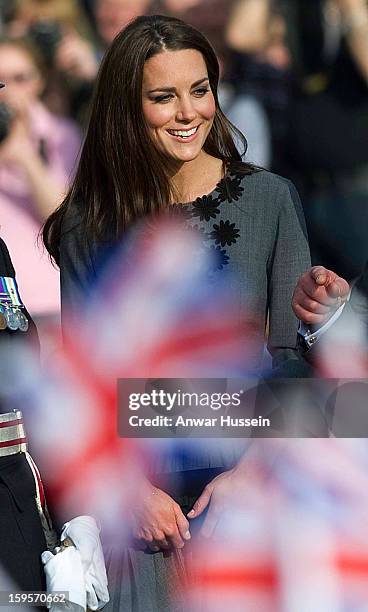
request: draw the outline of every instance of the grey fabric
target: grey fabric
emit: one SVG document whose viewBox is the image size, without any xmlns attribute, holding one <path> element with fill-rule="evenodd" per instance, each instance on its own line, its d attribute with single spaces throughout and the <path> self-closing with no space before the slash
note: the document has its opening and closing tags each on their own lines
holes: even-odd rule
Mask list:
<svg viewBox="0 0 368 612">
<path fill-rule="evenodd" d="M 227 275 L 240 318 L 247 309 L 257 314 L 257 324 L 254 328 L 254 349 L 249 364 L 255 370 L 260 368 L 264 352 L 264 340 L 267 317 L 269 312 L 269 331 L 268 346 L 273 355 L 275 366 L 287 375 L 296 376 L 304 375 L 293 371 L 301 369 L 294 365 L 302 361 L 296 348 L 298 322 L 292 311 L 291 304 L 292 293 L 298 278 L 310 265 L 308 246 L 302 209 L 297 192 L 290 182 L 264 170 L 248 175 L 228 175 L 229 184 L 228 197 L 215 206 L 219 211 L 215 218 L 200 220 L 199 216 L 193 216 L 188 222 L 203 228 L 208 235 L 220 221 L 234 223 L 239 232 L 239 237 L 234 244 L 217 247 L 227 255 L 229 263 L 215 274 Z M 63 311 L 70 305 L 75 311 L 81 303 L 84 313 L 87 301 L 86 297 L 97 276 L 98 259 L 101 255 L 95 245 L 86 244 L 80 225 L 80 212 L 77 206 L 64 223 L 64 233 L 61 245 L 61 274 Z M 246 440 L 198 440 L 193 447 L 193 441 L 176 440 L 174 447 L 171 440 L 160 440 L 151 467 L 151 473 L 181 472 L 188 470 L 223 467 L 227 469 L 235 465 L 249 444 Z M 216 248 L 216 241 L 210 239 L 211 246 Z M 215 199 L 219 194 L 215 190 L 211 195 Z M 63 315 L 63 324 L 68 322 Z M 150 441 L 151 448 L 156 441 Z M 99 249 L 105 250 L 106 244 Z M 238 182 L 241 189 L 236 189 Z"/>
<path fill-rule="evenodd" d="M 257 171 L 252 174 L 234 178 L 230 172 L 227 179 L 229 184 L 222 182 L 223 193 L 228 192 L 229 196 L 219 203 L 217 216 L 208 220 L 192 217 L 190 223 L 203 228 L 209 236 L 221 220 L 235 224 L 239 236 L 233 244 L 216 247 L 215 237 L 212 246 L 226 253 L 227 263 L 217 273 L 228 275 L 240 317 L 245 309 L 258 314 L 258 321 L 255 331 L 256 340 L 252 366 L 258 369 L 262 360 L 266 322 L 269 313 L 269 334 L 268 345 L 276 364 L 297 356 L 296 347 L 298 321 L 294 317 L 291 307 L 292 292 L 300 274 L 310 266 L 309 253 L 303 214 L 297 192 L 290 182 L 266 171 Z M 111 601 L 105 608 L 106 612 L 180 612 L 189 608 L 184 590 L 191 572 L 190 546 L 186 545 L 184 554 L 180 551 L 169 554 L 158 552 L 153 554 L 122 545 L 121 549 L 106 555 Z M 66 311 L 68 307 L 75 311 L 81 305 L 85 306 L 87 296 L 98 275 L 99 253 L 95 245 L 87 245 L 80 224 L 80 212 L 77 205 L 64 221 L 61 249 L 61 270 L 63 325 L 67 325 Z M 173 449 L 170 443 L 162 447 L 152 463 L 152 473 L 176 472 L 174 478 L 191 478 L 195 471 L 205 468 L 226 467 L 234 463 L 250 442 L 245 439 L 234 445 L 232 440 L 209 440 L 206 446 L 198 439 L 197 452 L 193 452 L 193 446 L 187 448 L 183 440 Z M 216 189 L 210 196 L 219 197 Z"/>
<path fill-rule="evenodd" d="M 289 358 L 296 358 L 296 343 L 298 322 L 292 311 L 291 304 L 292 293 L 298 278 L 311 264 L 303 212 L 297 192 L 292 183 L 265 170 L 242 176 L 241 185 L 243 192 L 238 200 L 225 201 L 220 204 L 220 214 L 214 219 L 197 223 L 210 232 L 214 224 L 222 220 L 234 223 L 239 230 L 240 238 L 228 248 L 229 262 L 220 273 L 228 273 L 239 313 L 249 311 L 257 314 L 258 320 L 255 330 L 255 344 L 250 366 L 256 369 L 261 366 L 264 344 L 264 337 L 268 314 L 269 318 L 268 348 L 273 355 L 275 365 Z M 66 312 L 76 311 L 81 304 L 85 308 L 87 296 L 98 275 L 98 260 L 102 258 L 100 251 L 106 249 L 106 244 L 102 248 L 87 244 L 80 223 L 80 211 L 77 204 L 64 220 L 62 240 L 60 246 L 60 259 L 62 310 L 63 327 L 67 327 Z"/>
<path fill-rule="evenodd" d="M 269 316 L 268 348 L 274 358 L 274 365 L 289 358 L 297 358 L 296 346 L 298 322 L 292 310 L 291 303 L 292 294 L 298 278 L 310 265 L 309 249 L 303 211 L 297 191 L 291 182 L 265 170 L 261 170 L 242 177 L 240 185 L 243 191 L 238 200 L 231 196 L 231 185 L 229 199 L 219 204 L 220 213 L 214 220 L 198 222 L 194 217 L 193 222 L 208 233 L 222 221 L 236 224 L 235 228 L 239 229 L 239 239 L 230 246 L 226 246 L 226 252 L 229 257 L 229 264 L 221 269 L 221 274 L 228 274 L 230 289 L 238 307 L 239 316 L 248 313 L 256 315 L 257 320 L 254 330 L 254 349 L 249 362 L 249 367 L 258 370 L 262 363 L 266 325 Z"/>
<path fill-rule="evenodd" d="M 185 589 L 187 585 L 187 581 L 190 564 L 190 553 L 179 550 L 164 554 L 160 552 L 153 554 L 148 551 L 137 550 L 131 547 L 126 547 L 119 551 L 115 550 L 108 552 L 105 556 L 109 585 L 110 601 L 104 608 L 104 612 L 183 612 L 187 609 Z"/>
</svg>

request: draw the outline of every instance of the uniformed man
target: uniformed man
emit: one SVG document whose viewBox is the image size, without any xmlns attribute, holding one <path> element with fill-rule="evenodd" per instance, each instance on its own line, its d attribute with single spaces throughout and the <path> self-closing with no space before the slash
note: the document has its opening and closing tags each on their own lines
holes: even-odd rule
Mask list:
<svg viewBox="0 0 368 612">
<path fill-rule="evenodd" d="M 38 471 L 27 452 L 27 439 L 21 412 L 8 405 L 1 388 L 8 382 L 0 379 L 0 566 L 18 589 L 31 591 L 45 590 L 45 578 L 40 554 L 47 548 L 43 527 L 41 521 L 43 502 L 43 490 Z M 6 244 L 0 238 L 0 359 L 6 359 L 9 350 L 19 350 L 24 344 L 33 343 L 39 349 L 37 330 L 29 314 L 21 301 L 15 278 L 15 271 Z"/>
</svg>

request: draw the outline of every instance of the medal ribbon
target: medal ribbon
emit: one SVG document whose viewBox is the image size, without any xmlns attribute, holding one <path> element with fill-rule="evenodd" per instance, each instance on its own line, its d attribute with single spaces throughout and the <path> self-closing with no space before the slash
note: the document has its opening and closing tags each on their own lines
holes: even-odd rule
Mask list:
<svg viewBox="0 0 368 612">
<path fill-rule="evenodd" d="M 27 319 L 21 311 L 24 307 L 20 297 L 16 281 L 13 277 L 4 277 L 0 276 L 0 312 L 1 316 L 0 327 L 1 330 L 8 328 L 13 331 L 19 330 L 23 332 L 27 332 L 29 324 Z"/>
<path fill-rule="evenodd" d="M 12 305 L 18 308 L 23 306 L 19 293 L 16 281 L 14 278 L 8 277 L 0 277 L 1 280 L 4 281 L 6 289 L 11 301 Z"/>
<path fill-rule="evenodd" d="M 9 292 L 6 281 L 8 277 L 1 277 L 0 275 L 0 303 L 7 304 L 12 304 L 12 299 L 9 293 Z"/>
</svg>

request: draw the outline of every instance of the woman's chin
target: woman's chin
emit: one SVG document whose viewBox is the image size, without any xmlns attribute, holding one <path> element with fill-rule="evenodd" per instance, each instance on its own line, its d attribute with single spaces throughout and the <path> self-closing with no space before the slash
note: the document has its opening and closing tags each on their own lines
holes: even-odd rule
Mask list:
<svg viewBox="0 0 368 612">
<path fill-rule="evenodd" d="M 172 152 L 167 156 L 171 159 L 177 163 L 184 163 L 193 161 L 198 158 L 202 150 L 201 149 L 199 150 L 191 150 L 179 152 Z"/>
</svg>

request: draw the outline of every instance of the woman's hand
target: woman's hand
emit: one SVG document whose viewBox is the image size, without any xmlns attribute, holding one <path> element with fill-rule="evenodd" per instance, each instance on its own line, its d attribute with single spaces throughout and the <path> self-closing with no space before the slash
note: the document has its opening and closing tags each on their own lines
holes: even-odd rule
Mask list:
<svg viewBox="0 0 368 612">
<path fill-rule="evenodd" d="M 10 164 L 15 166 L 22 170 L 27 180 L 30 197 L 34 204 L 35 210 L 43 221 L 63 201 L 65 188 L 61 181 L 52 174 L 31 139 L 29 129 L 27 123 L 17 115 L 12 123 L 10 133 L 0 146 L 0 164 Z"/>
<path fill-rule="evenodd" d="M 242 504 L 245 498 L 245 488 L 249 483 L 249 479 L 254 480 L 248 470 L 238 466 L 217 476 L 205 487 L 201 495 L 194 504 L 193 509 L 186 515 L 191 519 L 198 518 L 209 504 L 209 509 L 200 532 L 202 536 L 210 538 L 212 536 L 225 510 L 234 505 Z"/>
<path fill-rule="evenodd" d="M 132 512 L 133 526 L 133 536 L 148 547 L 155 552 L 161 550 L 178 549 L 183 548 L 185 541 L 190 539 L 189 523 L 181 510 L 179 505 L 167 494 L 163 491 L 147 483 L 139 495 Z"/>
<path fill-rule="evenodd" d="M 366 11 L 366 0 L 335 0 L 335 3 L 337 7 L 341 10 L 343 14 L 348 14 L 354 11 L 362 11 L 362 12 Z"/>
<path fill-rule="evenodd" d="M 26 165 L 30 158 L 35 158 L 38 154 L 30 139 L 30 136 L 27 127 L 23 121 L 16 118 L 13 122 L 11 126 L 9 135 L 6 138 L 0 145 L 0 163 L 20 165 L 22 167 Z"/>
<path fill-rule="evenodd" d="M 80 37 L 76 32 L 67 32 L 60 43 L 57 48 L 55 61 L 58 69 L 79 80 L 94 81 L 97 75 L 99 64 L 96 58 L 92 45 L 88 42 Z"/>
</svg>

